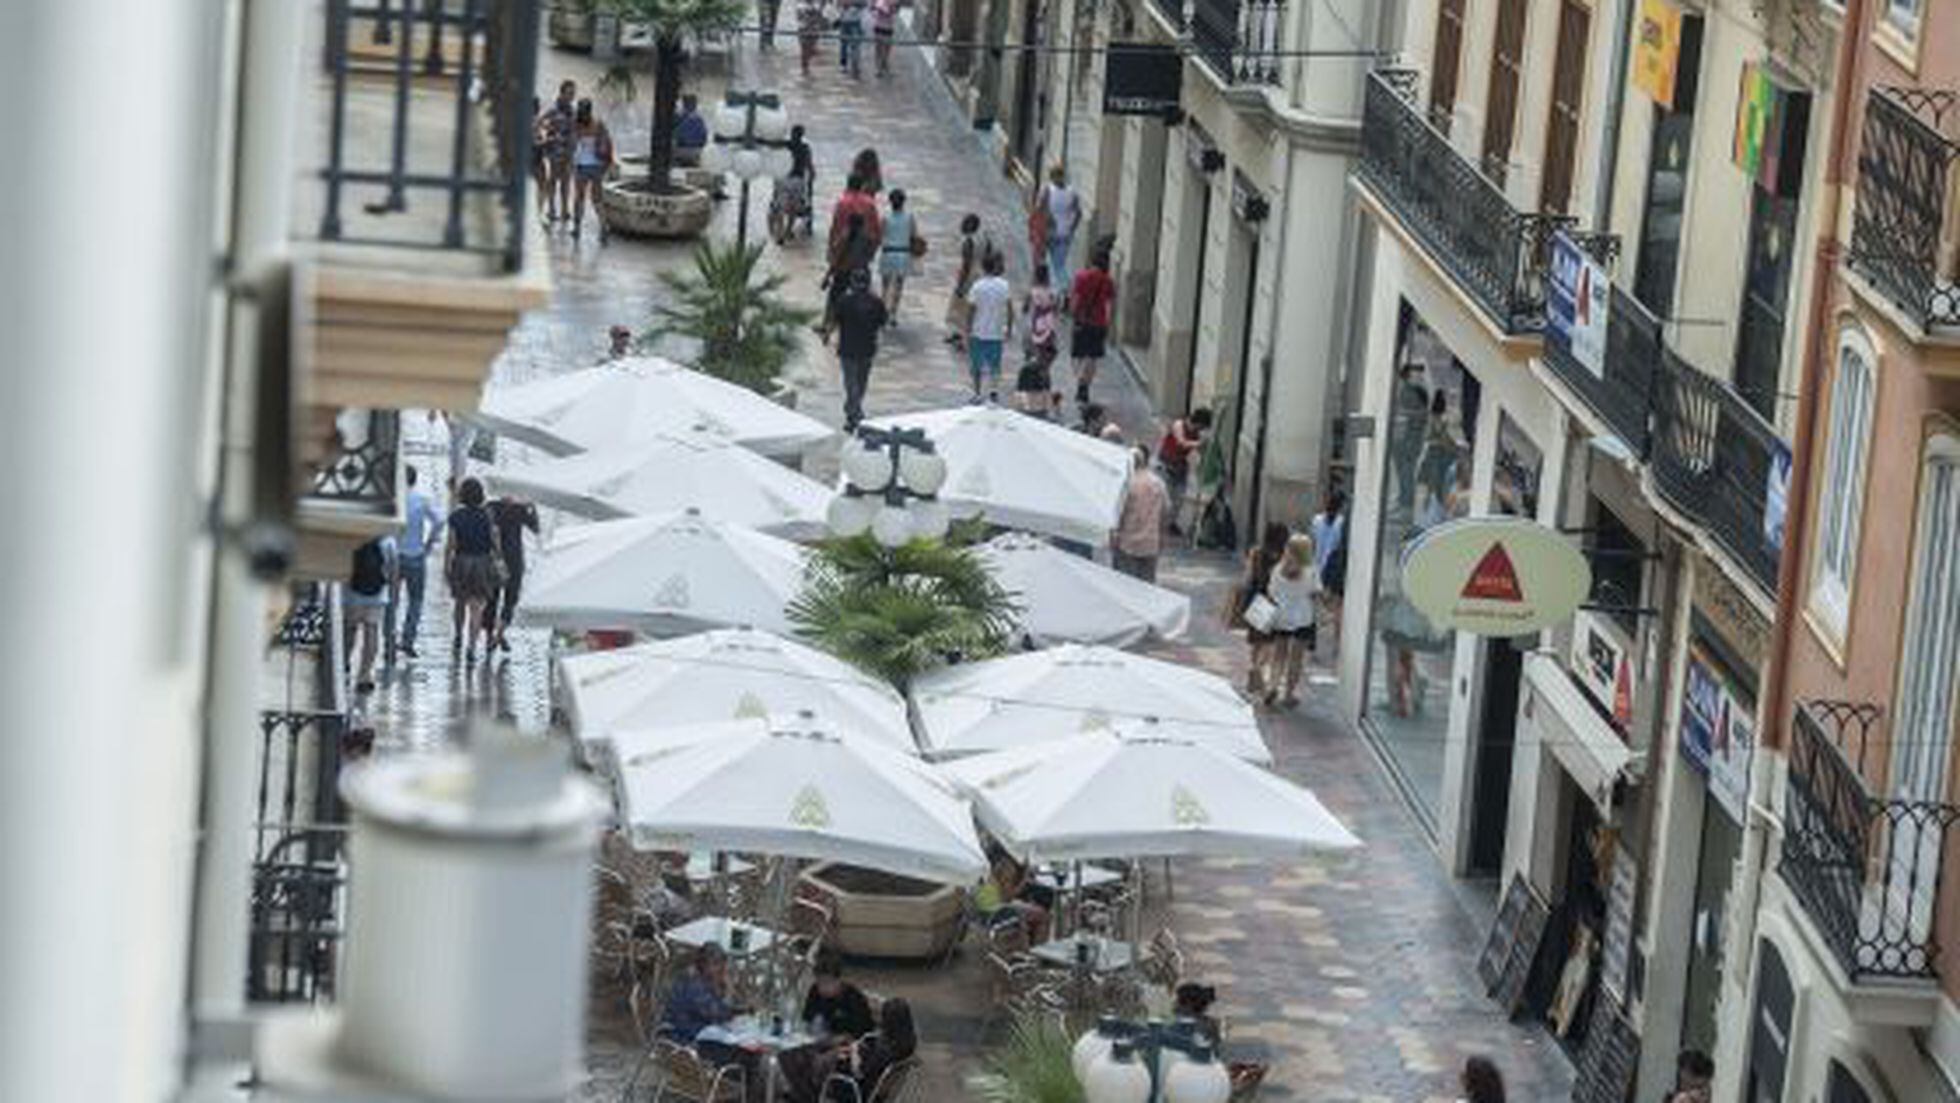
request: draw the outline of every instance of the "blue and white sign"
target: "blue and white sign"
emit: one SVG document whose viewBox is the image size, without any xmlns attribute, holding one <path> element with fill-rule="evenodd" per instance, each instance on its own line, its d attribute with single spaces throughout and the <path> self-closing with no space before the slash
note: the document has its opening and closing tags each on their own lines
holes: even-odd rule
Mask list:
<svg viewBox="0 0 1960 1103">
<path fill-rule="evenodd" d="M 1604 373 L 1610 282 L 1603 266 L 1562 231 L 1554 235 L 1551 243 L 1550 270 L 1547 282 L 1547 340 L 1563 347 L 1572 359 L 1600 378 Z"/>
<path fill-rule="evenodd" d="M 1780 556 L 1783 544 L 1792 462 L 1792 454 L 1788 446 L 1777 439 L 1773 444 L 1766 481 L 1763 517 L 1763 533 L 1766 544 L 1773 556 Z"/>
</svg>

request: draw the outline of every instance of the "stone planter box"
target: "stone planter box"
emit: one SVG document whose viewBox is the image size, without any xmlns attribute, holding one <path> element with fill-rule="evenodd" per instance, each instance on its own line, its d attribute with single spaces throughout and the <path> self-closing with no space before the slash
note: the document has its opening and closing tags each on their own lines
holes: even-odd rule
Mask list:
<svg viewBox="0 0 1960 1103">
<path fill-rule="evenodd" d="M 835 925 L 829 944 L 845 955 L 864 957 L 928 960 L 945 956 L 958 932 L 965 890 L 852 866 L 824 863 L 803 872 L 798 892 L 831 907 Z"/>
<path fill-rule="evenodd" d="M 611 179 L 603 182 L 598 201 L 599 213 L 609 232 L 626 236 L 672 239 L 696 237 L 706 230 L 713 216 L 713 201 L 710 193 L 682 184 L 666 192 L 657 193 L 647 189 L 644 175 L 622 179 Z"/>
</svg>

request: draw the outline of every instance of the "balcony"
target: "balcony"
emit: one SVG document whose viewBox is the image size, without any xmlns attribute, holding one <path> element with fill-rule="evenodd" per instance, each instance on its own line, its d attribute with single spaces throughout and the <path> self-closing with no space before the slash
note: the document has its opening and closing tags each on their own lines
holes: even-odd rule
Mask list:
<svg viewBox="0 0 1960 1103">
<path fill-rule="evenodd" d="M 1695 369 L 1663 344 L 1655 366 L 1649 464 L 1656 488 L 1669 503 L 1705 528 L 1712 540 L 1730 554 L 1765 594 L 1774 594 L 1777 587 L 1780 544 L 1771 540 L 1765 521 L 1771 472 L 1782 443 L 1769 423 L 1737 392 L 1721 380 Z"/>
<path fill-rule="evenodd" d="M 1573 221 L 1563 216 L 1520 212 L 1428 119 L 1417 97 L 1418 74 L 1407 70 L 1379 70 L 1369 76 L 1364 103 L 1361 157 L 1356 171 L 1359 182 L 1483 312 L 1500 333 L 1511 336 L 1537 336 L 1543 329 L 1545 314 L 1544 272 L 1551 233 Z"/>
<path fill-rule="evenodd" d="M 298 339 L 307 374 L 303 400 L 315 406 L 473 409 L 485 374 L 522 312 L 548 302 L 549 275 L 527 193 L 538 10 L 536 0 L 483 4 L 327 0 L 321 41 L 325 72 L 307 103 L 308 184 L 296 193 L 295 224 L 316 236 L 302 251 Z"/>
<path fill-rule="evenodd" d="M 1859 158 L 1859 180 L 1847 266 L 1900 311 L 1924 335 L 1944 327 L 1960 327 L 1960 257 L 1959 211 L 1954 210 L 1952 177 L 1960 143 L 1950 136 L 1960 95 L 1954 91 L 1877 87 L 1869 95 Z"/>
<path fill-rule="evenodd" d="M 1150 0 L 1150 6 L 1165 23 L 1175 32 L 1181 34 L 1187 27 L 1184 0 Z"/>
<path fill-rule="evenodd" d="M 1844 702 L 1808 702 L 1797 710 L 1790 748 L 1780 874 L 1851 983 L 1938 980 L 1938 947 L 1932 935 L 1949 828 L 1960 816 L 1960 807 L 1941 803 L 1883 798 L 1873 792 L 1864 768 L 1867 748 L 1886 745 L 1877 706 Z"/>
<path fill-rule="evenodd" d="M 393 532 L 401 522 L 400 416 L 396 410 L 343 410 L 333 419 L 332 442 L 327 459 L 309 472 L 305 492 L 300 498 L 297 512 L 299 551 L 295 572 L 300 578 L 337 579 L 345 577 L 353 550 L 373 537 Z"/>
<path fill-rule="evenodd" d="M 1226 84 L 1276 85 L 1280 82 L 1282 41 L 1285 16 L 1284 0 L 1194 0 L 1190 30 L 1196 57 Z"/>
<path fill-rule="evenodd" d="M 1625 445 L 1633 458 L 1646 460 L 1649 454 L 1655 380 L 1662 357 L 1663 339 L 1660 325 L 1638 301 L 1615 286 L 1610 293 L 1605 354 L 1601 372 L 1596 374 L 1573 356 L 1567 346 L 1557 340 L 1546 341 L 1544 363 Z"/>
</svg>

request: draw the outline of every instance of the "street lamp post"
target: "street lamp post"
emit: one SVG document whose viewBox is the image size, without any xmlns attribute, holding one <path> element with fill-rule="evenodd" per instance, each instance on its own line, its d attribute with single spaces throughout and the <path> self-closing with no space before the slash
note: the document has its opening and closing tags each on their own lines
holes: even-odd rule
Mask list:
<svg viewBox="0 0 1960 1103">
<path fill-rule="evenodd" d="M 1074 1044 L 1071 1065 L 1089 1103 L 1225 1103 L 1231 1092 L 1231 1078 L 1212 1046 L 1193 1020 L 1130 1022 L 1106 1015 Z"/>
<path fill-rule="evenodd" d="M 716 116 L 708 167 L 733 173 L 740 181 L 738 221 L 738 248 L 745 249 L 751 184 L 754 179 L 785 175 L 789 122 L 777 93 L 730 90 Z"/>
<path fill-rule="evenodd" d="M 947 467 L 922 429 L 863 427 L 845 442 L 840 460 L 846 484 L 828 507 L 828 525 L 836 535 L 850 537 L 869 530 L 881 545 L 896 548 L 915 538 L 938 538 L 946 533 L 950 519 L 946 505 L 936 496 L 947 475 Z"/>
</svg>

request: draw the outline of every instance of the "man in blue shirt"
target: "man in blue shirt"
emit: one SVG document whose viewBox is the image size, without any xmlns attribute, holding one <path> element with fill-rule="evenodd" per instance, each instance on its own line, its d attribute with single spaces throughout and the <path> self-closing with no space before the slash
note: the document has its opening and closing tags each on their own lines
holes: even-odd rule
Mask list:
<svg viewBox="0 0 1960 1103">
<path fill-rule="evenodd" d="M 677 1041 L 691 1042 L 707 1027 L 728 1021 L 734 1017 L 734 1011 L 726 999 L 727 971 L 725 952 L 716 943 L 706 943 L 696 952 L 691 967 L 675 981 L 664 1010 L 661 1033 Z"/>
<path fill-rule="evenodd" d="M 418 655 L 416 644 L 425 593 L 428 555 L 440 539 L 443 528 L 442 510 L 425 491 L 417 488 L 418 472 L 412 464 L 405 468 L 407 490 L 403 531 L 397 545 L 397 586 L 406 586 L 407 599 L 398 647 L 401 652 L 412 658 Z"/>
<path fill-rule="evenodd" d="M 702 153 L 711 138 L 707 121 L 699 114 L 697 97 L 691 93 L 682 96 L 682 112 L 674 124 L 673 137 L 673 161 L 676 166 L 691 167 L 700 166 Z"/>
</svg>

